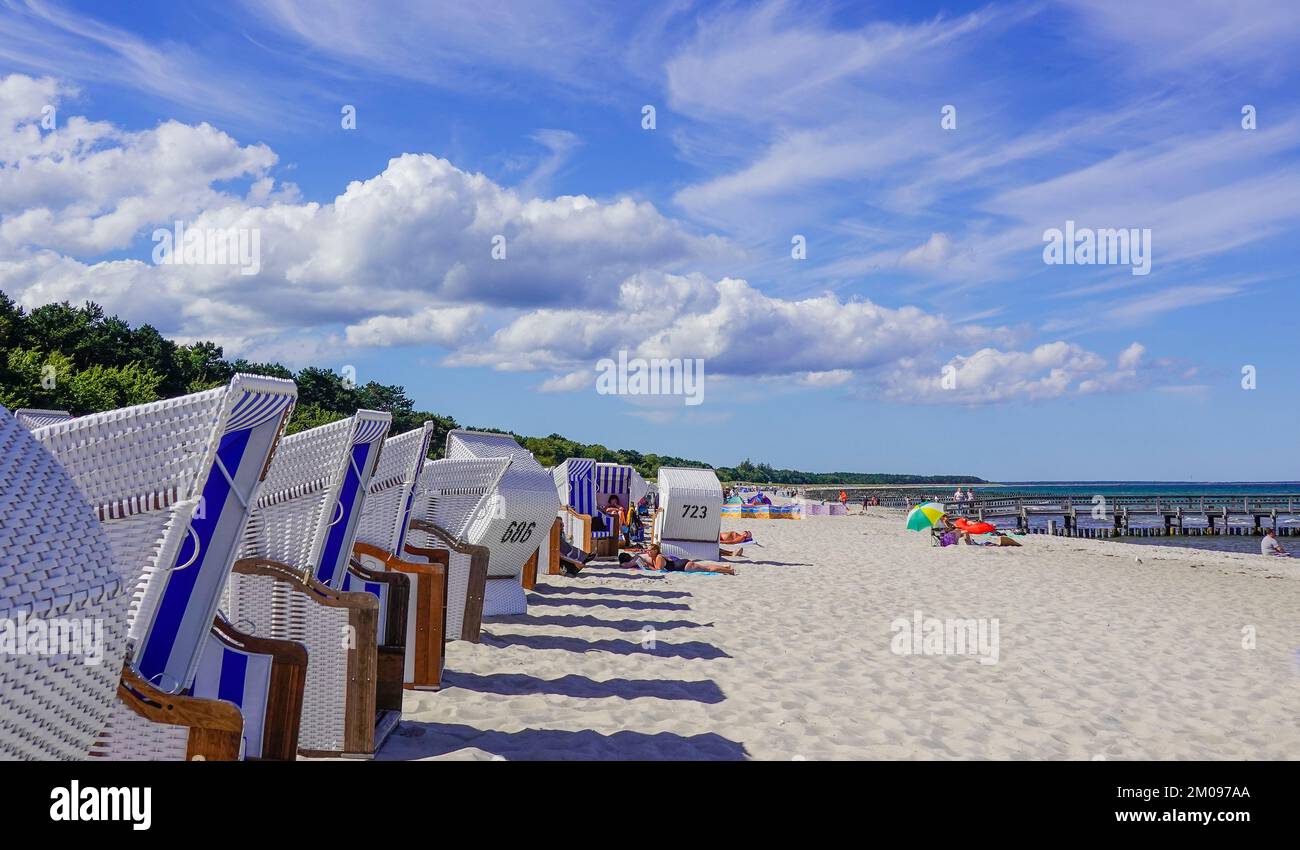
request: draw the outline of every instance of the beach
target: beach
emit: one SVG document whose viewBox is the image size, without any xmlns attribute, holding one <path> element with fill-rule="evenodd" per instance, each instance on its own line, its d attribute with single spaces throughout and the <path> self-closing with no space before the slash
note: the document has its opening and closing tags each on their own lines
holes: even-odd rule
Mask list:
<svg viewBox="0 0 1300 850">
<path fill-rule="evenodd" d="M 903 531 L 901 512 L 874 509 L 864 516 L 722 522 L 724 530 L 751 528 L 760 544 L 734 560 L 737 576 L 674 574 L 658 577 L 598 562 L 576 577 L 540 576 L 526 615 L 485 620 L 481 643 L 452 642 L 440 692 L 406 692 L 402 722 L 377 755 L 378 759 L 809 759 L 1289 759 L 1300 755 L 1300 627 L 1300 560 L 1035 535 L 1022 538 L 1023 547 L 932 547 L 927 534 Z M 948 635 L 970 628 L 971 644 L 927 643 L 932 622 L 959 621 Z"/>
</svg>

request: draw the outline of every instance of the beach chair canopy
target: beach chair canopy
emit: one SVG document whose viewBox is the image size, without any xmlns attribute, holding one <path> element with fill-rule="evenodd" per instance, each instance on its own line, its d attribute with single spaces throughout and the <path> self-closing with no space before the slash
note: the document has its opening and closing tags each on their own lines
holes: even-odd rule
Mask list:
<svg viewBox="0 0 1300 850">
<path fill-rule="evenodd" d="M 373 545 L 383 550 L 400 556 L 405 539 L 415 499 L 417 483 L 426 461 L 433 432 L 433 422 L 427 420 L 420 427 L 385 440 L 373 475 L 356 534 L 356 541 Z"/>
<path fill-rule="evenodd" d="M 713 469 L 661 467 L 658 476 L 660 499 L 660 509 L 656 517 L 655 535 L 665 553 L 678 557 L 710 560 L 718 558 L 718 541 L 723 498 L 721 485 Z"/>
<path fill-rule="evenodd" d="M 95 739 L 105 727 L 114 706 L 126 644 L 126 621 L 131 577 L 120 569 L 94 511 L 66 471 L 5 408 L 0 407 L 0 620 L 15 624 L 23 620 L 70 620 L 80 625 L 97 624 L 101 630 L 98 658 L 93 656 L 94 645 L 84 641 L 94 634 L 83 634 L 79 652 L 34 653 L 9 650 L 0 652 L 0 760 L 68 760 L 88 758 Z"/>
<path fill-rule="evenodd" d="M 311 577 L 336 590 L 341 586 L 369 483 L 391 421 L 391 413 L 359 409 L 354 416 L 285 437 L 276 453 L 244 541 L 242 556 L 273 560 L 310 573 Z"/>
<path fill-rule="evenodd" d="M 79 417 L 32 432 L 57 456 L 91 501 L 120 562 L 129 564 L 134 595 L 128 612 L 129 662 L 132 672 L 164 694 L 216 697 L 197 686 L 204 657 L 212 646 L 214 666 L 223 662 L 222 642 L 213 635 L 214 619 L 248 515 L 268 462 L 297 396 L 293 381 L 237 374 L 228 386 L 154 403 Z M 190 751 L 189 725 L 150 719 L 120 703 L 94 749 L 98 756 L 129 759 L 185 759 Z M 272 656 L 232 649 L 243 674 L 238 691 L 250 689 L 259 705 L 268 699 Z M 255 711 L 254 724 L 244 726 L 244 745 L 254 756 L 260 752 L 260 714 Z M 221 697 L 237 704 L 233 679 Z"/>
<path fill-rule="evenodd" d="M 238 374 L 228 386 L 167 400 L 80 417 L 36 430 L 33 434 L 61 460 L 95 508 L 121 562 L 132 565 L 134 590 L 129 633 L 133 666 L 142 677 L 164 692 L 177 693 L 190 686 L 233 560 L 235 544 L 243 529 L 248 501 L 257 490 L 268 457 L 297 398 L 293 381 Z"/>
<path fill-rule="evenodd" d="M 20 425 L 30 430 L 65 421 L 72 418 L 71 414 L 65 411 L 23 408 L 13 411 L 13 416 Z"/>
<path fill-rule="evenodd" d="M 608 502 L 608 494 L 601 500 L 597 490 L 597 471 L 599 466 L 608 466 L 587 458 L 573 458 L 565 461 L 552 472 L 562 506 L 567 506 L 576 516 L 565 516 L 565 532 L 576 545 L 590 552 L 590 541 L 613 537 L 618 531 L 607 526 L 601 507 Z M 594 521 L 578 521 L 578 517 L 600 517 Z M 615 477 L 606 472 L 606 479 Z M 626 507 L 626 497 L 620 496 L 623 500 Z"/>
<path fill-rule="evenodd" d="M 484 616 L 503 614 L 523 614 L 526 610 L 526 600 L 520 580 L 525 563 L 536 553 L 548 534 L 560 507 L 553 479 L 528 451 L 509 435 L 462 430 L 449 432 L 445 453 L 449 460 L 477 460 L 508 459 L 509 463 L 496 483 L 497 501 L 473 520 L 470 535 L 479 539 L 490 551 L 487 587 L 484 598 Z"/>
</svg>

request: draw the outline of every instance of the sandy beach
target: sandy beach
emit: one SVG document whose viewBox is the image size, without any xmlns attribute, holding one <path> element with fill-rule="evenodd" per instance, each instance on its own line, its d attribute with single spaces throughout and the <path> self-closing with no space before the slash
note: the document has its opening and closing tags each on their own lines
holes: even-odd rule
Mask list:
<svg viewBox="0 0 1300 850">
<path fill-rule="evenodd" d="M 648 575 L 607 565 L 590 565 L 579 578 L 542 576 L 525 616 L 486 621 L 482 643 L 452 643 L 440 693 L 407 692 L 402 723 L 377 756 L 381 759 L 1283 759 L 1300 757 L 1300 561 L 1031 535 L 1021 548 L 931 547 L 928 535 L 903 531 L 901 514 L 878 510 L 866 516 L 812 517 L 799 521 L 724 521 L 724 529 L 751 528 L 762 545 L 733 560 L 739 575 Z M 932 618 L 981 621 L 987 637 L 997 636 L 996 655 L 903 653 L 900 623 Z"/>
</svg>

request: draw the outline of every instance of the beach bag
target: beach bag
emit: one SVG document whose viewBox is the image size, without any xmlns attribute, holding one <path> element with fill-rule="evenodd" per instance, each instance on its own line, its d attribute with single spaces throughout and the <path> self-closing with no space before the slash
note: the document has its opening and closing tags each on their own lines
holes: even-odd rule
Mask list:
<svg viewBox="0 0 1300 850">
<path fill-rule="evenodd" d="M 955 545 L 957 542 L 957 534 L 954 532 L 944 532 L 940 538 L 940 545 L 945 547 L 951 545 Z"/>
</svg>

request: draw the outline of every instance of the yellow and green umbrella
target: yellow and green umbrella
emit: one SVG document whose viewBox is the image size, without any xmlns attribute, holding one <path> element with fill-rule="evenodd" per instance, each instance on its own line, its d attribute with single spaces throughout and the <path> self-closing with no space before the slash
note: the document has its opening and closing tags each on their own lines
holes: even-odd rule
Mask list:
<svg viewBox="0 0 1300 850">
<path fill-rule="evenodd" d="M 941 518 L 944 514 L 943 506 L 934 502 L 927 502 L 912 509 L 907 516 L 906 526 L 909 530 L 920 531 L 930 529 L 940 522 Z"/>
</svg>

